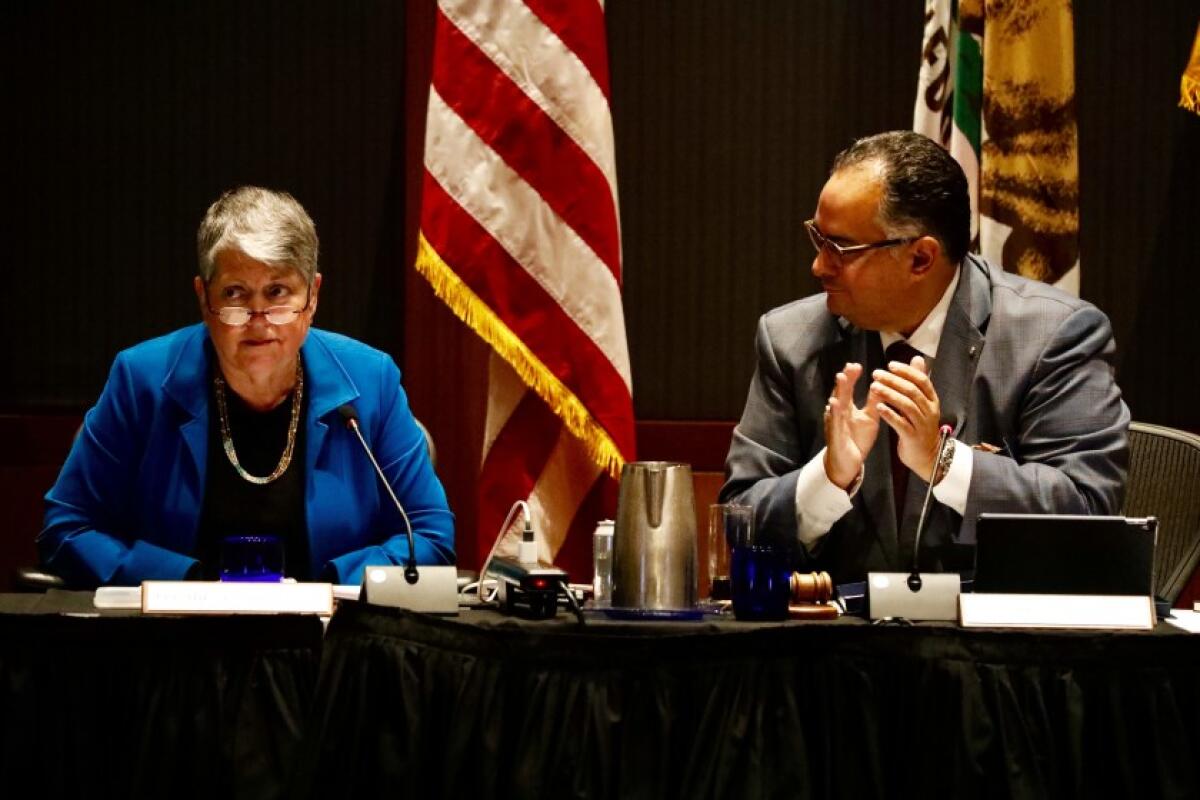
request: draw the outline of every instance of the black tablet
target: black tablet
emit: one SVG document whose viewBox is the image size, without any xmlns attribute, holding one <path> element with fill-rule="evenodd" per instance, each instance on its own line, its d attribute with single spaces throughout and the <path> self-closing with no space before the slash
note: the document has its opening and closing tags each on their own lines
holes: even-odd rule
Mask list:
<svg viewBox="0 0 1200 800">
<path fill-rule="evenodd" d="M 980 515 L 976 529 L 977 537 L 974 592 L 987 593 L 1127 595 L 1153 596 L 1153 567 L 1157 522 L 1155 517 L 1137 518 L 1101 516 L 1011 514 L 985 514 Z"/>
</svg>

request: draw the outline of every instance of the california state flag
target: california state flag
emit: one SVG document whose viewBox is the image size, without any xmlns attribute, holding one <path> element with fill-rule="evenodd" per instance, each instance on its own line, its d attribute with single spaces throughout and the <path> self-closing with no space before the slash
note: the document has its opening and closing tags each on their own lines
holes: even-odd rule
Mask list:
<svg viewBox="0 0 1200 800">
<path fill-rule="evenodd" d="M 1074 95 L 1074 56 L 1071 0 L 927 0 L 922 57 L 913 128 L 946 146 L 965 171 L 971 185 L 973 248 L 1006 270 L 1057 285 L 1077 294 L 1079 285 L 1078 153 Z"/>
<path fill-rule="evenodd" d="M 514 500 L 529 500 L 544 560 L 554 560 L 578 578 L 590 574 L 590 533 L 598 519 L 613 513 L 615 477 L 635 452 L 630 370 L 621 297 L 621 256 L 603 5 L 596 0 L 439 0 L 424 157 L 425 168 L 417 268 L 447 305 L 491 346 L 487 421 L 480 479 L 480 553 L 460 555 L 482 561 Z M 512 533 L 501 550 L 516 548 Z"/>
</svg>

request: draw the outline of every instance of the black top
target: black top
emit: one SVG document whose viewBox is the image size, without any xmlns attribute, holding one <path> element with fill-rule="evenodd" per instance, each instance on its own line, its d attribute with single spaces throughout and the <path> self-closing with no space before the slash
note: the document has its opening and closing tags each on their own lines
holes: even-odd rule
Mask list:
<svg viewBox="0 0 1200 800">
<path fill-rule="evenodd" d="M 304 396 L 292 460 L 283 475 L 269 484 L 253 484 L 239 476 L 224 451 L 215 393 L 210 380 L 209 403 L 208 468 L 195 555 L 201 562 L 201 575 L 207 579 L 218 579 L 220 570 L 221 541 L 229 535 L 267 535 L 279 537 L 284 542 L 285 574 L 298 580 L 311 579 L 305 511 L 305 432 L 304 419 L 308 398 Z M 275 470 L 285 449 L 292 408 L 292 399 L 286 400 L 274 409 L 265 413 L 252 410 L 226 385 L 225 394 L 230 430 L 239 463 L 251 475 L 265 477 Z"/>
</svg>

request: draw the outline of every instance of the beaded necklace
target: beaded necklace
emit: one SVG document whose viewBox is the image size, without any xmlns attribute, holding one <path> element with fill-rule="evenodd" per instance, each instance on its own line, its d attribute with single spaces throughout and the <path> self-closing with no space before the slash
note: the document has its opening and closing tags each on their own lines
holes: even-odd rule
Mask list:
<svg viewBox="0 0 1200 800">
<path fill-rule="evenodd" d="M 297 360 L 295 389 L 292 394 L 292 402 L 290 420 L 286 444 L 278 465 L 270 475 L 263 477 L 251 475 L 240 465 L 232 438 L 225 395 L 225 382 L 219 371 L 214 375 L 214 388 L 219 417 L 223 448 L 228 459 L 238 475 L 247 482 L 259 485 L 269 484 L 284 474 L 290 465 L 293 456 L 301 409 L 303 392 L 303 372 L 299 358 Z"/>
</svg>

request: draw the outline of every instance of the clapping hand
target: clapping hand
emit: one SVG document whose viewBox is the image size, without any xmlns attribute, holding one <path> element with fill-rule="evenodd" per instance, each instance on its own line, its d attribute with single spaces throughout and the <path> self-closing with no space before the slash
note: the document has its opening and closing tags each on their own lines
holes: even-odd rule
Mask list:
<svg viewBox="0 0 1200 800">
<path fill-rule="evenodd" d="M 824 411 L 824 431 L 827 448 L 824 460 L 825 472 L 830 481 L 843 489 L 848 489 L 862 471 L 864 462 L 878 435 L 880 418 L 877 403 L 869 401 L 864 408 L 858 408 L 854 403 L 853 388 L 863 371 L 862 365 L 854 362 L 848 364 L 835 376 L 835 385 Z"/>
<path fill-rule="evenodd" d="M 937 461 L 940 419 L 940 402 L 929 377 L 926 363 L 921 356 L 915 356 L 909 364 L 896 361 L 890 363 L 887 370 L 875 370 L 867 405 L 874 408 L 878 416 L 897 433 L 898 453 L 901 462 L 924 480 L 929 481 Z"/>
</svg>

